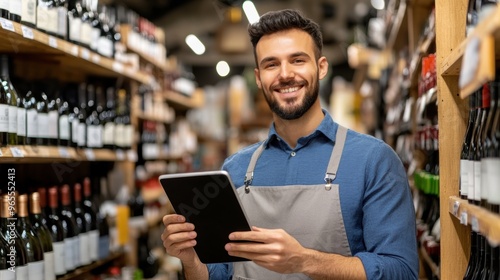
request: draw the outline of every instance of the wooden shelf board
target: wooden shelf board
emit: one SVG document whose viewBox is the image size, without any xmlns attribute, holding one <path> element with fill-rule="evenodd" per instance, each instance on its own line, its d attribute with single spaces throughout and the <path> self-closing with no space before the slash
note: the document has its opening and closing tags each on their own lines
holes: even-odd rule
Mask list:
<svg viewBox="0 0 500 280">
<path fill-rule="evenodd" d="M 493 244 L 500 244 L 500 215 L 491 212 L 483 208 L 476 205 L 469 204 L 467 200 L 460 199 L 460 198 L 452 195 L 449 199 L 449 206 L 448 204 L 449 211 L 453 216 L 457 218 L 463 223 L 467 222 L 467 225 L 471 225 L 473 228 L 477 228 L 483 235 L 487 237 L 489 241 Z"/>
<path fill-rule="evenodd" d="M 77 161 L 123 161 L 127 159 L 127 155 L 124 152 L 122 156 L 117 152 L 107 149 L 77 149 L 70 147 L 42 146 L 18 146 L 0 147 L 1 156 L 0 157 L 0 163 L 39 163 L 54 162 Z"/>
<path fill-rule="evenodd" d="M 44 56 L 52 56 L 64 67 L 72 67 L 91 74 L 116 77 L 123 76 L 142 83 L 147 83 L 150 79 L 149 75 L 136 71 L 118 61 L 100 55 L 87 49 L 29 27 L 24 26 L 18 23 L 2 19 L 2 28 L 0 28 L 0 37 L 4 38 L 0 44 L 0 52 L 15 54 L 38 54 L 43 53 Z M 5 26 L 11 26 L 12 28 L 5 29 Z"/>
<path fill-rule="evenodd" d="M 472 38 L 477 38 L 481 39 L 486 37 L 492 35 L 496 37 L 496 43 L 500 42 L 499 32 L 500 28 L 500 3 L 495 11 L 484 20 L 478 24 L 471 34 L 456 47 L 452 51 L 443 61 L 441 65 L 442 71 L 442 76 L 456 76 L 460 74 L 461 66 L 464 53 L 466 48 L 468 44 Z"/>
<path fill-rule="evenodd" d="M 163 93 L 165 100 L 173 107 L 180 109 L 193 109 L 202 107 L 204 103 L 204 97 L 202 89 L 197 89 L 190 97 L 177 92 L 171 91 L 167 91 Z"/>
<path fill-rule="evenodd" d="M 92 270 L 97 268 L 108 263 L 118 260 L 125 257 L 125 253 L 123 252 L 110 252 L 110 255 L 106 258 L 105 259 L 96 261 L 89 265 L 78 268 L 76 270 L 61 277 L 58 277 L 57 280 L 62 280 L 79 279 L 85 275 L 86 274 L 91 272 Z"/>
</svg>

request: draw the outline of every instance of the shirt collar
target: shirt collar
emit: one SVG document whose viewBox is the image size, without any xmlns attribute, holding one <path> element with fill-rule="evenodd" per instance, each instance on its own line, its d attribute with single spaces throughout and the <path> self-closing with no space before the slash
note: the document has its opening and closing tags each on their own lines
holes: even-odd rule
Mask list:
<svg viewBox="0 0 500 280">
<path fill-rule="evenodd" d="M 310 135 L 300 138 L 309 138 L 317 135 L 320 133 L 327 137 L 330 141 L 335 142 L 335 138 L 338 127 L 338 124 L 334 122 L 331 116 L 327 110 L 322 109 L 324 116 L 322 121 L 316 129 Z M 265 140 L 264 144 L 267 148 L 271 142 L 279 138 L 279 136 L 275 130 L 274 121 L 270 127 L 267 139 Z"/>
</svg>

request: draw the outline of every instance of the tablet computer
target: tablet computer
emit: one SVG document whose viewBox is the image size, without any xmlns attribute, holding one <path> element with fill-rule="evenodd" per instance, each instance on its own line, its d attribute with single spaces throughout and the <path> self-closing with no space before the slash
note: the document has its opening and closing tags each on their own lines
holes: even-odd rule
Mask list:
<svg viewBox="0 0 500 280">
<path fill-rule="evenodd" d="M 198 256 L 203 263 L 220 263 L 227 262 L 246 261 L 247 259 L 231 256 L 227 252 L 223 247 L 230 241 L 228 237 L 231 232 L 240 231 L 250 231 L 251 228 L 244 210 L 241 205 L 238 195 L 228 173 L 222 170 L 212 171 L 181 173 L 161 175 L 158 180 L 162 186 L 176 213 L 184 216 L 187 221 L 194 224 L 197 235 L 196 239 L 197 243 L 194 248 Z"/>
</svg>

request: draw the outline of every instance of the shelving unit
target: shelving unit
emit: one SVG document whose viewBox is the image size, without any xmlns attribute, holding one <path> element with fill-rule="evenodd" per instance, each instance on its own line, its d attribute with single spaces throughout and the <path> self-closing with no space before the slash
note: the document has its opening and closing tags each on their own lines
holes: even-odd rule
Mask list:
<svg viewBox="0 0 500 280">
<path fill-rule="evenodd" d="M 137 157 L 134 150 L 119 150 L 95 149 L 78 149 L 67 147 L 43 146 L 11 146 L 0 148 L 0 163 L 37 163 L 52 162 L 75 161 L 135 161 Z"/>
</svg>

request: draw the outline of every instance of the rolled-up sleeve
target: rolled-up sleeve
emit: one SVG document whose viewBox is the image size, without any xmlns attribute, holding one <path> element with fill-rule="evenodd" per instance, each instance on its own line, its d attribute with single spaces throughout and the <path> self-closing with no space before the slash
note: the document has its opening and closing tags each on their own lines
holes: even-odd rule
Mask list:
<svg viewBox="0 0 500 280">
<path fill-rule="evenodd" d="M 209 279 L 212 280 L 227 280 L 231 279 L 233 273 L 233 269 L 232 264 L 225 263 L 222 263 L 218 264 L 209 264 L 207 265 L 209 274 Z"/>
</svg>

